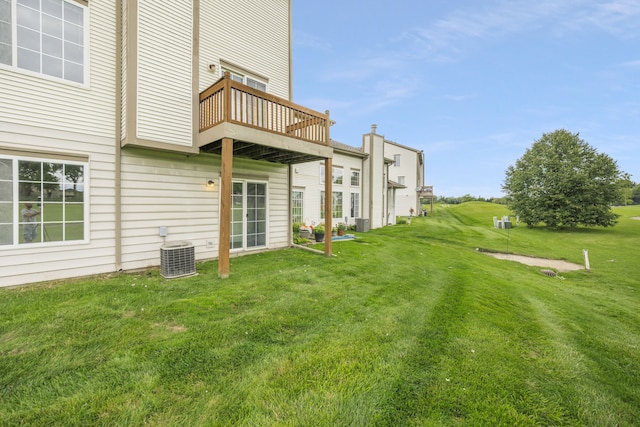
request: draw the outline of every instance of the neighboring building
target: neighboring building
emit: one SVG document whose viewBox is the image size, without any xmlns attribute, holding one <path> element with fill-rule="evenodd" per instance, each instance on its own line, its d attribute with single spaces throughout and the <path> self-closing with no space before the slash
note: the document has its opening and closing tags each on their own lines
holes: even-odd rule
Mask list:
<svg viewBox="0 0 640 427">
<path fill-rule="evenodd" d="M 27 2 L 0 0 L 0 286 L 159 266 L 161 245 L 171 241 L 191 241 L 198 260 L 219 258 L 219 276 L 229 275 L 229 255 L 290 246 L 291 234 L 292 165 L 312 161 L 331 169 L 333 150 L 329 143 L 329 116 L 291 103 L 291 0 L 240 1 L 236 0 L 185 1 L 125 0 L 108 1 L 54 0 Z M 28 202 L 36 212 L 34 225 L 22 211 Z M 32 242 L 25 240 L 30 229 L 34 230 Z M 323 191 L 331 193 L 331 179 Z M 331 254 L 330 241 L 324 252 Z M 325 215 L 332 216 L 328 205 Z"/>
<path fill-rule="evenodd" d="M 376 133 L 377 127 L 373 125 L 370 133 L 363 135 L 362 147 L 358 148 L 332 141 L 334 152 L 332 163 L 332 223 L 345 222 L 352 225 L 360 218 L 366 220 L 370 229 L 395 224 L 397 216 L 409 216 L 412 207 L 416 216 L 420 209 L 419 190 L 424 184 L 424 160 L 422 151 L 410 148 L 385 139 Z M 324 222 L 325 194 L 323 189 L 325 173 L 323 161 L 295 165 L 293 177 L 293 220 L 311 225 Z"/>
<path fill-rule="evenodd" d="M 325 212 L 326 199 L 330 201 L 333 215 L 332 223 L 345 222 L 353 225 L 356 218 L 362 218 L 362 174 L 363 162 L 369 157 L 361 150 L 332 140 L 333 154 L 331 175 L 332 193 L 330 198 L 326 198 L 325 185 L 325 165 L 323 161 L 316 161 L 295 165 L 293 170 L 292 217 L 294 222 L 303 222 L 308 225 L 315 225 L 321 223 L 326 223 Z"/>
<path fill-rule="evenodd" d="M 393 163 L 389 166 L 388 173 L 388 180 L 398 184 L 395 190 L 394 207 L 394 212 L 396 216 L 409 216 L 412 211 L 414 215 L 418 215 L 421 210 L 420 201 L 420 190 L 424 183 L 424 155 L 422 151 L 384 139 L 384 148 L 385 158 L 393 159 Z"/>
</svg>

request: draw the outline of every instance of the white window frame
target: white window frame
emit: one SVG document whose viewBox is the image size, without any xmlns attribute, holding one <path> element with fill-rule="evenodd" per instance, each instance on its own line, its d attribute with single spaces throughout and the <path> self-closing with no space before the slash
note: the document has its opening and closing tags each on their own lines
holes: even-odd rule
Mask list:
<svg viewBox="0 0 640 427">
<path fill-rule="evenodd" d="M 300 223 L 304 222 L 304 191 L 301 189 L 294 189 L 292 192 L 292 222 L 300 222 Z M 299 211 L 299 215 L 295 214 L 297 209 Z"/>
<path fill-rule="evenodd" d="M 242 192 L 240 195 L 236 194 L 232 194 L 232 231 L 234 226 L 240 226 L 240 233 L 231 233 L 230 238 L 230 252 L 246 252 L 256 250 L 264 249 L 269 247 L 269 188 L 268 181 L 249 179 L 233 179 L 232 184 L 240 184 L 242 187 Z M 265 229 L 263 233 L 251 233 L 249 228 L 250 224 L 249 211 L 252 207 L 248 204 L 248 198 L 252 196 L 247 193 L 248 186 L 253 184 L 263 185 L 265 190 L 264 198 L 265 206 L 256 209 L 264 210 L 265 218 L 259 222 L 264 222 Z M 253 236 L 257 234 L 264 234 L 264 244 L 250 245 L 248 239 L 251 234 Z M 234 210 L 239 210 L 241 213 L 241 221 L 234 221 Z M 236 209 L 233 198 L 238 197 L 241 199 L 241 207 Z M 240 246 L 235 246 L 233 239 L 238 237 L 240 235 L 242 241 Z"/>
<path fill-rule="evenodd" d="M 221 66 L 221 77 L 223 77 L 225 72 L 229 72 L 231 79 L 238 82 L 246 85 L 254 89 L 262 91 L 267 93 L 268 83 L 260 78 L 237 71 L 231 68 L 226 66 Z"/>
<path fill-rule="evenodd" d="M 350 174 L 350 185 L 352 186 L 359 187 L 360 185 L 360 170 L 355 169 L 351 169 Z M 354 184 L 354 178 L 356 178 L 356 182 Z"/>
<path fill-rule="evenodd" d="M 358 218 L 360 215 L 360 193 L 351 193 L 350 200 L 350 217 L 353 218 Z"/>
<path fill-rule="evenodd" d="M 400 167 L 400 163 L 401 155 L 399 154 L 394 154 L 394 167 Z"/>
<path fill-rule="evenodd" d="M 82 87 L 89 87 L 90 65 L 90 50 L 89 7 L 82 2 L 75 0 L 60 0 L 63 8 L 66 3 L 78 8 L 82 11 L 82 69 L 82 82 L 67 78 L 45 73 L 43 69 L 42 61 L 43 57 L 50 57 L 55 59 L 57 56 L 50 56 L 43 53 L 43 41 L 47 35 L 42 31 L 43 18 L 58 19 L 42 11 L 41 2 L 40 5 L 40 10 L 37 11 L 24 5 L 19 5 L 17 0 L 8 0 L 11 16 L 11 41 L 10 39 L 11 59 L 10 64 L 0 63 L 0 68 L 5 68 L 22 73 Z M 31 50 L 37 53 L 39 58 L 39 71 L 32 70 L 28 68 L 19 67 L 18 62 L 18 32 L 19 28 L 18 23 L 18 6 L 26 8 L 26 9 L 38 14 L 39 24 L 38 34 L 39 38 L 37 51 Z M 78 45 L 69 41 L 64 39 L 64 29 L 62 29 L 62 34 L 60 39 L 50 35 L 49 40 L 53 41 L 58 40 L 61 42 L 62 55 L 61 59 L 63 64 L 66 62 L 72 63 L 72 61 L 64 61 L 64 47 L 66 42 L 69 46 Z M 25 27 L 19 26 L 26 32 L 33 31 Z"/>
<path fill-rule="evenodd" d="M 12 221 L 0 222 L 0 227 L 11 224 L 12 230 L 11 242 L 6 244 L 0 244 L 0 250 L 49 246 L 65 246 L 89 243 L 89 202 L 90 198 L 89 179 L 89 163 L 62 159 L 54 159 L 43 157 L 30 157 L 0 154 L 0 160 L 8 160 L 12 162 L 11 178 L 7 179 L 0 173 L 0 185 L 6 185 L 5 189 L 9 187 L 7 183 L 11 185 L 11 200 L 0 200 L 5 209 L 11 209 L 12 215 Z M 68 225 L 79 222 L 65 219 L 66 206 L 80 204 L 73 201 L 69 203 L 64 195 L 67 189 L 61 189 L 62 193 L 61 200 L 53 202 L 47 201 L 47 197 L 42 197 L 43 193 L 41 190 L 39 200 L 21 199 L 20 192 L 20 178 L 19 165 L 21 161 L 27 162 L 60 164 L 83 167 L 82 194 L 82 216 L 83 238 L 71 240 L 49 240 L 49 233 L 53 234 L 51 231 L 47 232 L 46 226 L 63 225 L 63 236 L 66 236 L 66 229 Z M 32 201 L 35 209 L 41 212 L 37 217 L 36 222 L 40 239 L 31 243 L 22 242 L 22 232 L 23 218 L 19 215 L 26 201 Z M 48 221 L 44 209 L 49 205 L 53 208 L 53 204 L 62 206 L 62 221 Z M 43 191 L 45 182 L 41 176 L 39 181 L 34 181 L 34 185 L 38 182 Z M 72 184 L 64 179 L 63 187 Z"/>
<path fill-rule="evenodd" d="M 344 182 L 344 169 L 341 167 L 332 167 L 332 183 L 336 185 L 342 185 Z"/>
<path fill-rule="evenodd" d="M 332 191 L 332 213 L 333 219 L 338 218 L 342 219 L 342 215 L 344 211 L 344 203 L 343 192 L 339 191 Z M 325 209 L 324 209 L 326 201 L 326 194 L 323 189 L 320 193 L 320 218 L 325 220 Z M 338 206 L 340 206 L 340 217 L 336 217 L 336 213 L 338 210 Z"/>
</svg>

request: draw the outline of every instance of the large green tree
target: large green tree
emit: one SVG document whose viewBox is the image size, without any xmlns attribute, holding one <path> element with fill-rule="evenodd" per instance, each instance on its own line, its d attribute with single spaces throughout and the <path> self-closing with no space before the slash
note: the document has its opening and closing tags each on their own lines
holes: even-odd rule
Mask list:
<svg viewBox="0 0 640 427">
<path fill-rule="evenodd" d="M 576 134 L 562 129 L 545 134 L 530 147 L 514 166 L 509 166 L 503 187 L 508 199 L 508 206 L 525 223 L 530 226 L 542 223 L 554 228 L 585 226 L 614 226 L 617 222 L 617 217 L 610 207 L 621 199 L 621 187 L 618 182 L 623 176 L 615 161 L 607 155 L 598 152 Z"/>
</svg>

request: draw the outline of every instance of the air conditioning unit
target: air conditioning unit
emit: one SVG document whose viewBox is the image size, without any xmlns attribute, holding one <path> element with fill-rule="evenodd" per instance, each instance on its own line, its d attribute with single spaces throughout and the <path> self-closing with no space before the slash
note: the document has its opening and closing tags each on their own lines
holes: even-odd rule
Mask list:
<svg viewBox="0 0 640 427">
<path fill-rule="evenodd" d="M 369 219 L 365 218 L 357 218 L 355 219 L 356 225 L 356 231 L 359 232 L 368 232 L 369 230 Z"/>
<path fill-rule="evenodd" d="M 173 278 L 187 276 L 196 274 L 194 245 L 190 242 L 184 241 L 179 242 L 166 242 L 161 248 L 161 275 L 166 278 Z"/>
</svg>

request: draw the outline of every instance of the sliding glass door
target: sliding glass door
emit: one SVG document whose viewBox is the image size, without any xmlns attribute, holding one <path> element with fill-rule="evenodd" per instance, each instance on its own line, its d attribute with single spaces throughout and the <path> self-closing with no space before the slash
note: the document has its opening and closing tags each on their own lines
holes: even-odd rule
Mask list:
<svg viewBox="0 0 640 427">
<path fill-rule="evenodd" d="M 246 249 L 266 246 L 267 214 L 267 187 L 266 183 L 246 181 L 234 181 L 232 191 L 232 201 L 230 247 L 232 249 Z"/>
</svg>

